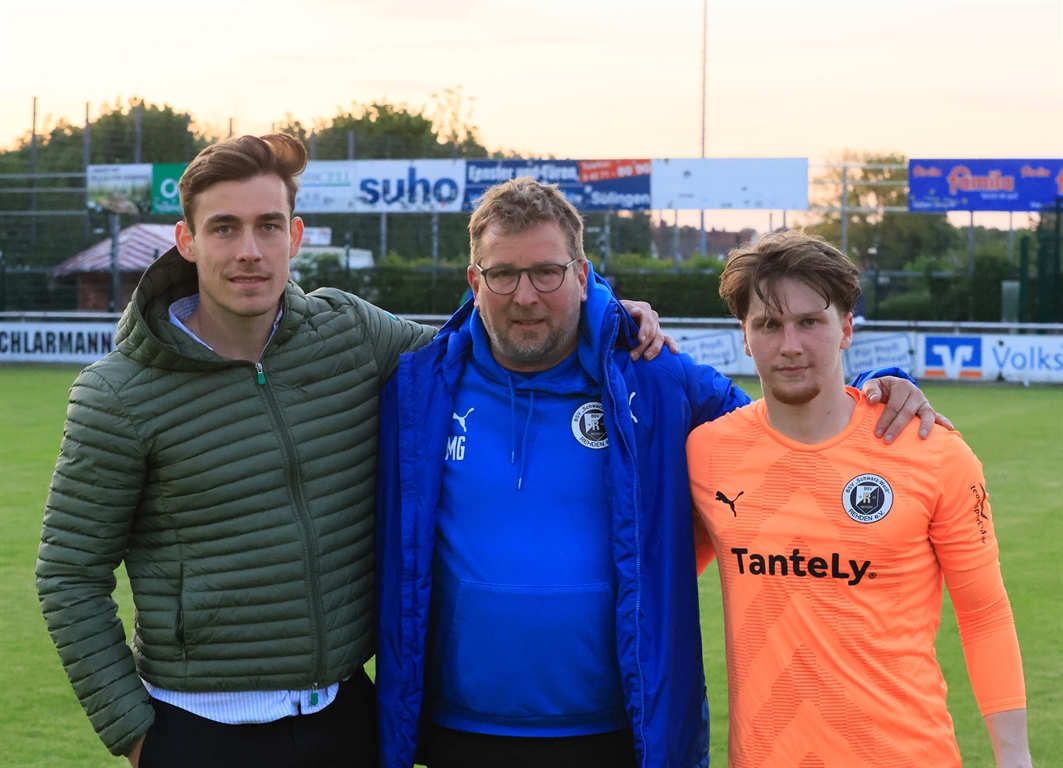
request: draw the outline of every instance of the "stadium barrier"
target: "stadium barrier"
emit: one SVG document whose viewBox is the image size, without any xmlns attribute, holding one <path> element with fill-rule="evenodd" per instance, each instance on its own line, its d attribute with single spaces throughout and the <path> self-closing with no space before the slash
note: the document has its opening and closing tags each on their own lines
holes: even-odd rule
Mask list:
<svg viewBox="0 0 1063 768">
<path fill-rule="evenodd" d="M 920 379 L 929 379 L 1063 384 L 1063 324 L 1003 323 L 942 323 L 915 321 L 878 321 L 858 324 L 853 343 L 843 357 L 847 377 L 872 367 L 899 366 Z M 0 363 L 64 363 L 87 364 L 101 358 L 114 348 L 119 314 L 95 312 L 0 312 Z M 755 376 L 752 360 L 744 352 L 742 337 L 737 321 L 731 318 L 661 318 L 662 328 L 676 339 L 682 351 L 728 375 Z M 409 319 L 439 326 L 448 318 L 443 315 L 406 315 Z"/>
</svg>

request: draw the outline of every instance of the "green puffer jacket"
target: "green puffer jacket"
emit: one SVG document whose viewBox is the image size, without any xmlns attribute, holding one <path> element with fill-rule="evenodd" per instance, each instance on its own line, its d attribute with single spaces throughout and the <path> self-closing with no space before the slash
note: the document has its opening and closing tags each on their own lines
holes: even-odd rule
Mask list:
<svg viewBox="0 0 1063 768">
<path fill-rule="evenodd" d="M 166 689 L 189 692 L 302 689 L 333 684 L 350 674 L 374 652 L 374 512 L 380 388 L 397 366 L 399 354 L 428 342 L 435 331 L 397 318 L 351 295 L 328 288 L 306 295 L 292 282 L 285 291 L 283 317 L 257 368 L 253 363 L 220 358 L 166 320 L 169 304 L 198 290 L 195 268 L 171 250 L 148 269 L 119 325 L 116 351 L 81 372 L 72 389 L 62 446 L 47 502 L 36 573 L 38 589 L 48 627 L 77 695 L 101 739 L 114 754 L 127 754 L 154 720 L 141 678 Z M 136 622 L 129 647 L 113 601 L 114 569 L 124 560 L 134 595 Z"/>
</svg>

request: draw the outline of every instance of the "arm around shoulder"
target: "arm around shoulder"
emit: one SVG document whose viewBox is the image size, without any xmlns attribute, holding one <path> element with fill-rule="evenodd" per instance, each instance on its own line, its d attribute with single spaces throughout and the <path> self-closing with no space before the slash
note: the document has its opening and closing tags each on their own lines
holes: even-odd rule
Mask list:
<svg viewBox="0 0 1063 768">
<path fill-rule="evenodd" d="M 750 403 L 750 397 L 730 379 L 711 366 L 697 363 L 687 354 L 681 353 L 677 356 L 683 368 L 685 387 L 691 402 L 692 416 L 691 428 L 715 419 Z"/>
<path fill-rule="evenodd" d="M 372 345 L 382 384 L 395 372 L 400 354 L 418 349 L 427 344 L 434 338 L 439 329 L 398 318 L 393 314 L 359 298 L 352 296 L 355 308 L 365 321 L 367 330 L 365 340 Z"/>
<path fill-rule="evenodd" d="M 133 424 L 111 386 L 93 370 L 83 371 L 72 388 L 61 451 L 48 495 L 36 568 L 37 587 L 48 629 L 76 693 L 98 734 L 114 755 L 128 754 L 147 730 L 154 718 L 149 698 L 139 678 L 112 595 L 116 582 L 114 571 L 124 557 L 145 475 L 143 452 Z"/>
</svg>

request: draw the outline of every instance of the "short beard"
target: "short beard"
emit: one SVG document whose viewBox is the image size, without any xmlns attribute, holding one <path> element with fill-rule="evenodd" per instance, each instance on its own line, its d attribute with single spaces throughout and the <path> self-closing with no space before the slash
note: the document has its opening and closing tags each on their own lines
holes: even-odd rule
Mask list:
<svg viewBox="0 0 1063 768">
<path fill-rule="evenodd" d="M 542 340 L 525 342 L 508 337 L 500 337 L 488 328 L 490 338 L 493 346 L 509 360 L 523 367 L 537 367 L 541 365 L 543 370 L 554 365 L 550 361 L 555 351 L 566 346 L 574 332 L 570 329 L 559 328 Z"/>
<path fill-rule="evenodd" d="M 799 406 L 807 404 L 816 398 L 821 392 L 821 387 L 816 383 L 811 383 L 803 388 L 796 390 L 788 390 L 781 388 L 773 387 L 771 391 L 774 398 L 781 403 L 790 406 Z"/>
</svg>

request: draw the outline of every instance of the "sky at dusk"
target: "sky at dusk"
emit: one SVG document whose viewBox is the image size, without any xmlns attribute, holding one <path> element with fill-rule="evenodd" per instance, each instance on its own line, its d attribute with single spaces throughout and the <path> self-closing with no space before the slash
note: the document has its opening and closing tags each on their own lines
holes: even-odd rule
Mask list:
<svg viewBox="0 0 1063 768">
<path fill-rule="evenodd" d="M 32 96 L 39 97 L 39 130 L 61 117 L 81 125 L 86 108 L 136 95 L 192 113 L 197 122 L 221 134 L 232 117 L 237 132 L 263 133 L 290 114 L 306 123 L 379 98 L 431 110 L 433 95 L 461 85 L 463 107 L 487 148 L 558 157 L 697 157 L 701 151 L 702 2 L 685 0 L 652 2 L 287 2 L 62 2 L 5 0 L 0 5 L 0 146 L 8 147 L 30 128 Z M 815 163 L 837 158 L 844 150 L 898 152 L 910 157 L 1058 157 L 1063 155 L 1063 2 L 939 2 L 726 2 L 708 3 L 706 143 L 709 157 L 808 157 Z"/>
</svg>

